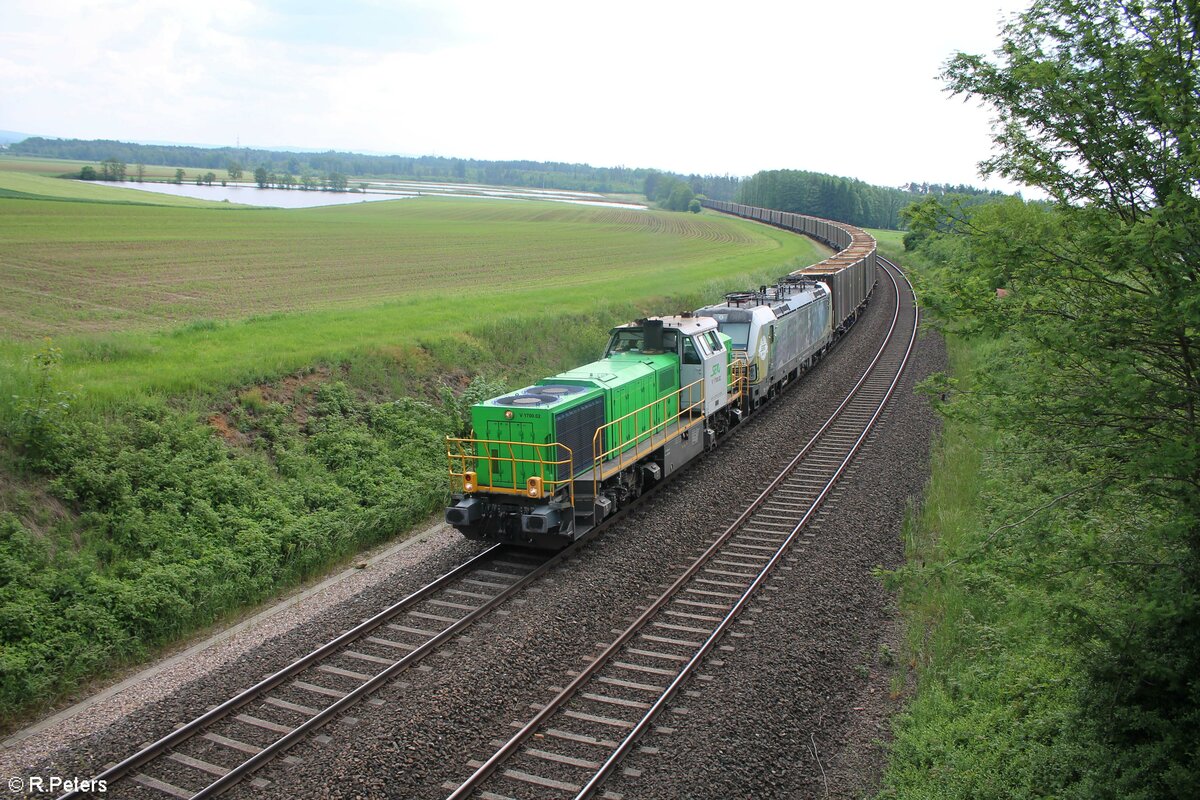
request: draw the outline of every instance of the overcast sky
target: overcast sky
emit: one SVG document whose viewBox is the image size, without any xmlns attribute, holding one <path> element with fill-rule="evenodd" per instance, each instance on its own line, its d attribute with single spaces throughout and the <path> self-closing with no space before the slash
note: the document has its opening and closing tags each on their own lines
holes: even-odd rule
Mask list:
<svg viewBox="0 0 1200 800">
<path fill-rule="evenodd" d="M 531 0 L 205 0 L 118 0 L 95 2 L 0 0 L 0 129 L 64 137 L 303 148 L 653 167 L 679 172 L 748 175 L 762 169 L 795 168 L 849 176 L 885 186 L 917 181 L 983 184 L 975 167 L 990 149 L 988 114 L 975 103 L 948 97 L 936 75 L 952 52 L 992 53 L 1001 23 L 1030 0 L 849 0 L 813 2 L 608 0 L 597 3 Z"/>
</svg>

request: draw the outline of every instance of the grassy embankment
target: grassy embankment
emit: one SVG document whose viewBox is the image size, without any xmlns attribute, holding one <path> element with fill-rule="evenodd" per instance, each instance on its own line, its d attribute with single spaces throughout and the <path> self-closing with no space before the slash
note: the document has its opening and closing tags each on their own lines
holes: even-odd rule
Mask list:
<svg viewBox="0 0 1200 800">
<path fill-rule="evenodd" d="M 1076 667 L 1073 651 L 1055 638 L 1048 624 L 1065 599 L 1052 586 L 1029 578 L 1029 562 L 1037 554 L 1009 547 L 999 521 L 1023 496 L 1021 484 L 1038 480 L 1006 460 L 1001 436 L 979 424 L 952 416 L 947 420 L 934 455 L 933 472 L 921 511 L 905 523 L 907 566 L 894 577 L 909 630 L 909 665 L 916 692 L 894 725 L 895 738 L 881 798 L 1006 798 L 1039 796 L 1063 771 L 1062 733 L 1073 704 L 1072 674 Z M 952 375 L 964 376 L 981 364 L 1002 364 L 997 342 L 949 340 Z M 1054 525 L 1052 519 L 1034 520 L 1033 537 L 1038 527 Z M 897 690 L 907 676 L 898 675 Z"/>
<path fill-rule="evenodd" d="M 643 313 L 695 307 L 728 288 L 759 282 L 819 256 L 806 241 L 766 227 L 715 217 L 522 202 L 427 199 L 287 211 L 0 198 L 0 238 L 7 242 L 0 263 L 7 291 L 0 301 L 0 619 L 0 711 L 8 726 L 91 679 L 263 598 L 425 518 L 445 497 L 443 435 L 461 430 L 461 401 L 449 397 L 482 373 L 493 379 L 473 390 L 487 393 L 594 357 L 610 324 Z M 36 194 L 80 192 L 79 184 L 38 185 Z M 82 190 L 124 193 L 112 186 L 83 186 Z M 17 180 L 0 172 L 0 189 Z"/>
<path fill-rule="evenodd" d="M 1015 381 L 1023 353 L 1003 338 L 950 336 L 948 342 L 951 383 L 942 436 L 934 455 L 933 472 L 921 510 L 905 523 L 907 562 L 889 581 L 898 591 L 909 634 L 905 673 L 896 677 L 897 691 L 910 678 L 916 690 L 905 711 L 893 722 L 895 736 L 880 798 L 961 798 L 965 800 L 1047 797 L 1091 797 L 1103 789 L 1088 782 L 1105 755 L 1085 711 L 1090 685 L 1086 663 L 1096 644 L 1077 634 L 1078 619 L 1103 620 L 1114 592 L 1080 563 L 1080 553 L 1113 551 L 1114 558 L 1151 561 L 1162 554 L 1138 540 L 1137 529 L 1161 522 L 1139 497 L 1116 486 L 1101 498 L 1080 490 L 1096 478 L 1063 467 L 1053 429 L 1031 437 L 999 430 L 969 409 L 976 374 L 999 383 Z M 920 255 L 909 255 L 906 264 L 921 264 Z"/>
</svg>

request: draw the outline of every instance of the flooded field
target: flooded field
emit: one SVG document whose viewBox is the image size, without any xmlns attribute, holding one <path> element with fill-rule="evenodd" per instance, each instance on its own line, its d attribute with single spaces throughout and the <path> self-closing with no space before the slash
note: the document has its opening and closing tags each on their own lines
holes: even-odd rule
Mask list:
<svg viewBox="0 0 1200 800">
<path fill-rule="evenodd" d="M 316 190 L 261 188 L 251 184 L 239 184 L 226 186 L 162 183 L 122 183 L 120 187 L 181 197 L 266 207 L 287 208 L 302 208 L 373 201 L 394 200 L 423 196 L 487 199 L 534 200 L 626 209 L 646 209 L 644 205 L 610 201 L 597 193 L 459 184 L 446 184 L 400 181 L 368 182 L 366 191 L 357 190 L 342 192 Z"/>
</svg>

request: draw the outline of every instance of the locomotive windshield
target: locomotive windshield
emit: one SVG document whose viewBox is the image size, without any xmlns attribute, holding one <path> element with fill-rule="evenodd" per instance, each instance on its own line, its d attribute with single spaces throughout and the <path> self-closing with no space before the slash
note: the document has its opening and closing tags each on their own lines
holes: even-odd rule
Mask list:
<svg viewBox="0 0 1200 800">
<path fill-rule="evenodd" d="M 719 325 L 720 331 L 730 337 L 732 341 L 732 348 L 736 350 L 746 350 L 748 339 L 750 326 L 750 322 L 726 322 Z"/>
<path fill-rule="evenodd" d="M 645 334 L 643 328 L 622 328 L 614 331 L 605 354 L 606 357 L 614 353 L 635 352 L 640 353 L 645 352 Z M 664 330 L 662 334 L 663 345 L 661 350 L 655 352 L 675 352 L 677 345 L 677 332 L 673 330 Z"/>
</svg>

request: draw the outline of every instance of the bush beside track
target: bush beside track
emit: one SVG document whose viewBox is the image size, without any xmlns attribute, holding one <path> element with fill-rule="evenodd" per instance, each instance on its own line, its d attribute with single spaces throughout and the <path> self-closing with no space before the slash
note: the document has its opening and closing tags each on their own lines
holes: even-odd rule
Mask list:
<svg viewBox="0 0 1200 800">
<path fill-rule="evenodd" d="M 386 347 L 368 347 L 287 375 L 276 374 L 218 393 L 140 393 L 89 407 L 58 364 L 54 348 L 40 349 L 45 371 L 30 366 L 4 412 L 4 442 L 0 447 L 0 616 L 4 638 L 0 664 L 0 712 L 8 729 L 94 677 L 150 656 L 157 649 L 321 572 L 358 551 L 422 520 L 445 501 L 444 435 L 461 432 L 461 404 L 470 402 L 470 375 L 487 374 L 513 385 L 591 358 L 603 346 L 609 326 L 655 310 L 697 307 L 720 292 L 775 277 L 792 265 L 774 264 L 757 273 L 706 285 L 689 295 L 594 305 L 587 313 L 553 314 L 543 309 L 468 324 L 457 332 Z M 485 381 L 473 384 L 474 394 L 495 395 L 502 387 Z M 225 329 L 219 325 L 183 335 L 221 336 Z M 571 331 L 568 337 L 540 335 L 551 330 Z M 103 341 L 91 346 L 102 357 Z"/>
</svg>

